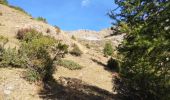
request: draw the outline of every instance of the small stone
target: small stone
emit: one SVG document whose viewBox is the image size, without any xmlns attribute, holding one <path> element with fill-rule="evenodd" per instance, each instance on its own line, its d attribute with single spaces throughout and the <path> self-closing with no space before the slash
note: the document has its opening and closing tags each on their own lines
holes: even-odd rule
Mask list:
<svg viewBox="0 0 170 100">
<path fill-rule="evenodd" d="M 8 89 L 6 90 L 13 90 L 14 87 L 10 86 L 6 88 Z"/>
<path fill-rule="evenodd" d="M 11 92 L 10 90 L 4 90 L 4 94 L 8 95 L 12 93 Z"/>
</svg>

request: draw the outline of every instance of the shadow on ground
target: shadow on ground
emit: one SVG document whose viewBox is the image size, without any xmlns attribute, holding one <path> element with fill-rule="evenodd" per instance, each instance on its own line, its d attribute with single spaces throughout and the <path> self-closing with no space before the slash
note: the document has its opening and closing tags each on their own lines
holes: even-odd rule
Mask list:
<svg viewBox="0 0 170 100">
<path fill-rule="evenodd" d="M 99 65 L 103 66 L 105 70 L 111 72 L 115 72 L 115 70 L 108 67 L 107 65 L 100 61 L 96 59 L 92 58 L 91 59 L 91 60 Z"/>
<path fill-rule="evenodd" d="M 117 100 L 115 95 L 105 90 L 98 88 L 99 87 L 89 85 L 84 82 L 83 82 L 80 80 L 75 78 L 71 78 L 61 77 L 56 81 L 55 79 L 49 80 L 51 81 L 44 82 L 44 84 L 42 90 L 40 90 L 39 95 L 42 99 L 47 100 L 79 100 Z"/>
<path fill-rule="evenodd" d="M 103 63 L 102 62 L 97 60 L 93 58 L 91 58 L 91 60 L 99 65 L 104 66 L 102 67 L 107 67 L 107 65 Z"/>
</svg>

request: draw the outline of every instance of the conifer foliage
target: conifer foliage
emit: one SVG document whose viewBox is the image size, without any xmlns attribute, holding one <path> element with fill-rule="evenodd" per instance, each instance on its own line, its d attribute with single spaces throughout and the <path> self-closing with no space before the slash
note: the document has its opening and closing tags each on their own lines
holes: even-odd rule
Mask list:
<svg viewBox="0 0 170 100">
<path fill-rule="evenodd" d="M 122 60 L 120 74 L 120 78 L 115 79 L 116 86 L 115 88 L 119 95 L 123 100 L 170 100 L 170 1 L 168 0 L 115 0 L 115 2 L 118 6 L 118 10 L 120 7 L 120 13 L 118 13 L 114 10 L 109 13 L 110 17 L 114 19 L 118 27 L 119 31 L 126 32 L 125 40 L 123 42 L 119 47 L 119 51 L 123 56 Z"/>
</svg>

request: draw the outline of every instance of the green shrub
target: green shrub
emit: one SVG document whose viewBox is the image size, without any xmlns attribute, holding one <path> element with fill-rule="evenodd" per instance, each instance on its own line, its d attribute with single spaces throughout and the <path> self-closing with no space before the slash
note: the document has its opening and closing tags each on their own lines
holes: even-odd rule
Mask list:
<svg viewBox="0 0 170 100">
<path fill-rule="evenodd" d="M 0 35 L 0 60 L 2 60 L 3 53 L 5 49 L 5 47 L 4 47 L 8 42 L 8 38 L 4 37 Z"/>
<path fill-rule="evenodd" d="M 72 50 L 70 53 L 71 54 L 77 56 L 81 56 L 83 53 L 80 49 L 75 43 Z"/>
<path fill-rule="evenodd" d="M 41 78 L 41 77 L 40 73 L 33 69 L 27 69 L 27 71 L 25 73 L 25 79 L 30 82 L 42 81 Z"/>
<path fill-rule="evenodd" d="M 51 78 L 53 73 L 54 73 L 55 66 L 53 66 L 54 62 L 58 60 L 66 54 L 68 50 L 67 51 L 68 46 L 64 44 L 61 43 L 53 38 L 54 37 L 46 36 L 42 35 L 42 33 L 40 33 L 34 30 L 30 30 L 25 32 L 23 37 L 20 39 L 21 41 L 22 42 L 19 50 L 25 54 L 26 54 L 28 58 L 27 63 L 28 67 L 28 71 L 26 77 L 27 80 L 32 81 L 38 81 L 47 80 Z"/>
<path fill-rule="evenodd" d="M 22 54 L 21 52 L 20 54 L 16 48 L 7 48 L 9 49 L 4 49 L 2 52 L 0 64 L 1 67 L 23 67 L 21 68 L 26 67 L 27 57 L 23 55 Z"/>
<path fill-rule="evenodd" d="M 34 18 L 38 21 L 41 21 L 45 23 L 47 23 L 47 20 L 45 18 L 41 17 L 36 17 L 38 18 Z"/>
<path fill-rule="evenodd" d="M 27 42 L 23 42 L 21 48 L 22 46 L 22 50 L 24 47 L 24 50 L 28 55 L 30 58 L 46 58 L 47 56 L 47 59 L 49 55 L 48 52 L 50 51 L 50 47 L 55 45 L 56 40 L 55 40 L 52 38 L 50 38 L 45 36 L 37 39 L 36 38 L 34 39 L 32 39 L 32 41 Z M 47 42 L 44 42 L 45 41 Z"/>
<path fill-rule="evenodd" d="M 0 36 L 0 67 L 17 67 L 26 68 L 27 70 L 27 72 L 25 74 L 25 78 L 28 80 L 33 82 L 38 81 L 44 81 L 49 79 L 52 78 L 52 74 L 54 73 L 55 66 L 53 65 L 55 61 L 57 61 L 63 57 L 68 51 L 68 46 L 59 42 L 52 37 L 48 36 L 44 36 L 43 34 L 36 31 L 37 30 L 29 29 L 22 29 L 20 30 L 19 30 L 16 37 L 20 40 L 21 44 L 19 48 L 18 49 L 14 48 L 11 48 L 5 49 L 4 46 L 8 41 L 8 39 L 2 36 Z"/>
<path fill-rule="evenodd" d="M 86 44 L 86 48 L 90 49 L 91 48 L 89 44 Z"/>
<path fill-rule="evenodd" d="M 110 56 L 113 54 L 113 48 L 111 42 L 107 42 L 105 45 L 104 50 L 103 48 L 104 56 L 107 56 L 105 57 Z"/>
<path fill-rule="evenodd" d="M 76 38 L 73 34 L 71 38 L 74 40 L 76 40 Z"/>
<path fill-rule="evenodd" d="M 67 54 L 68 52 L 68 48 L 69 46 L 68 45 L 59 43 L 57 47 L 58 50 L 59 48 L 60 52 L 58 53 L 62 53 Z M 64 57 L 64 56 L 65 55 L 61 56 Z"/>
<path fill-rule="evenodd" d="M 0 0 L 0 4 L 8 5 L 8 1 L 6 0 Z"/>
<path fill-rule="evenodd" d="M 37 36 L 33 34 L 42 34 L 34 31 L 30 31 L 30 32 L 25 33 L 24 37 L 21 42 L 21 45 L 19 49 L 22 53 L 23 51 L 25 55 L 26 54 L 28 58 L 27 62 L 28 68 L 27 66 L 27 71 L 25 75 L 26 80 L 33 82 L 38 81 L 42 81 L 45 76 L 45 69 L 46 63 L 49 58 L 50 61 L 50 57 L 48 51 L 47 52 L 48 46 L 47 46 L 48 44 L 48 39 L 42 35 L 39 35 Z M 46 42 L 45 42 L 43 41 L 47 41 L 47 44 Z"/>
<path fill-rule="evenodd" d="M 5 45 L 6 44 L 7 44 L 9 40 L 7 40 L 9 39 L 5 37 L 0 35 L 0 47 L 4 47 Z"/>
<path fill-rule="evenodd" d="M 62 66 L 71 70 L 78 70 L 84 68 L 82 66 L 78 64 L 73 61 L 69 60 L 60 60 L 56 63 L 61 66 Z"/>
</svg>

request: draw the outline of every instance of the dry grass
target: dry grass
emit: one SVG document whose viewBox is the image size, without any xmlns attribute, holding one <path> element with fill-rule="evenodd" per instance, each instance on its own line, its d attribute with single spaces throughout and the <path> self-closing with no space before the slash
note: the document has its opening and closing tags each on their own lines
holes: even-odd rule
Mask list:
<svg viewBox="0 0 170 100">
<path fill-rule="evenodd" d="M 29 15 L 25 10 L 19 7 L 10 5 L 9 7 L 10 7 L 14 9 L 23 13 Z"/>
<path fill-rule="evenodd" d="M 75 56 L 81 56 L 83 53 L 79 47 L 79 46 L 75 44 L 74 43 L 73 48 L 70 52 L 70 54 L 74 55 Z"/>
<path fill-rule="evenodd" d="M 1 91 L 0 91 L 0 95 L 3 95 L 1 96 L 0 97 L 5 97 L 2 99 L 0 98 L 0 100 L 35 100 L 39 100 L 39 97 L 37 91 L 38 93 L 38 88 L 37 86 L 33 84 L 29 84 L 27 81 L 22 78 L 22 72 L 23 74 L 25 70 L 21 69 L 9 68 L 0 68 L 0 78 L 4 80 L 2 81 L 0 81 L 1 82 L 0 86 L 0 90 L 3 90 Z M 10 94 L 6 94 L 7 90 Z"/>
<path fill-rule="evenodd" d="M 4 15 L 3 14 L 0 10 L 0 16 Z"/>
<path fill-rule="evenodd" d="M 76 78 L 84 81 L 88 83 L 89 84 L 96 86 L 97 86 L 108 91 L 112 92 L 112 86 L 113 88 L 112 79 L 112 73 L 104 69 L 106 68 L 102 65 L 98 64 L 97 63 L 92 61 L 91 58 L 94 58 L 106 65 L 106 63 L 108 59 L 104 57 L 100 54 L 95 54 L 93 51 L 89 52 L 93 54 L 94 55 L 88 54 L 84 54 L 83 56 L 79 57 L 75 57 L 70 55 L 66 56 L 66 59 L 70 60 L 74 60 L 74 62 L 79 63 L 79 64 L 84 66 L 83 69 L 79 70 L 70 70 L 66 68 L 62 67 L 58 67 L 57 70 L 56 74 L 54 74 L 54 77 L 57 79 L 62 76 L 65 77 Z"/>
</svg>

